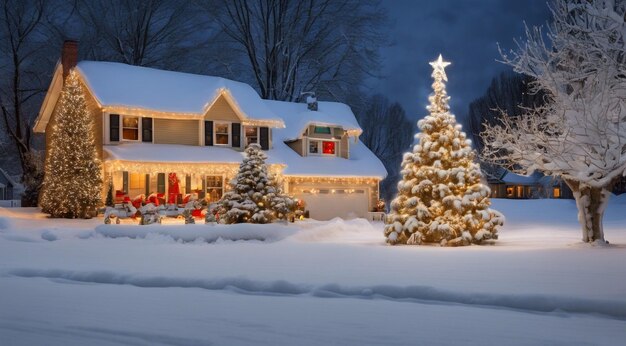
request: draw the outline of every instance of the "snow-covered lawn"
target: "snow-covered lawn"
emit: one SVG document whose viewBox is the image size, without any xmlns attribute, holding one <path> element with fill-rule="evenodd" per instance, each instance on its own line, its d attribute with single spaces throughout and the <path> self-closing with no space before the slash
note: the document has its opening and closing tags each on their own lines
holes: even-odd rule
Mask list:
<svg viewBox="0 0 626 346">
<path fill-rule="evenodd" d="M 623 345 L 626 341 L 626 196 L 611 200 L 604 224 L 610 247 L 598 248 L 581 244 L 574 202 L 554 200 L 494 200 L 494 208 L 504 213 L 508 220 L 494 245 L 458 248 L 385 246 L 381 223 L 372 225 L 363 220 L 295 223 L 290 225 L 238 226 L 178 225 L 156 226 L 102 225 L 102 220 L 51 220 L 31 209 L 0 209 L 0 345 L 206 345 L 321 345 L 492 344 Z"/>
</svg>

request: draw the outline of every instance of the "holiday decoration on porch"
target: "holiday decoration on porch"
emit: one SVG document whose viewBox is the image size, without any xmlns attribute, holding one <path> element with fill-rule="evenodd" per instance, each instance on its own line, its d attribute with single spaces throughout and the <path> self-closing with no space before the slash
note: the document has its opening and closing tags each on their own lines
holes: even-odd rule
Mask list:
<svg viewBox="0 0 626 346">
<path fill-rule="evenodd" d="M 51 217 L 80 218 L 90 217 L 101 203 L 102 181 L 101 175 L 102 167 L 96 148 L 94 125 L 94 115 L 88 110 L 84 92 L 80 84 L 76 71 L 72 70 L 65 81 L 58 109 L 55 118 L 47 157 L 41 204 L 43 212 L 51 215 Z"/>
<path fill-rule="evenodd" d="M 177 204 L 178 202 L 178 197 L 180 193 L 180 182 L 178 178 L 176 173 L 169 173 L 168 178 L 168 183 L 169 187 L 168 192 L 168 204 Z"/>
<path fill-rule="evenodd" d="M 110 207 L 114 207 L 115 202 L 114 204 L 113 189 L 113 185 L 112 180 L 109 176 L 107 187 L 107 194 L 105 202 L 105 206 Z"/>
<path fill-rule="evenodd" d="M 398 194 L 391 204 L 391 210 L 386 220 L 385 235 L 389 244 L 412 244 L 437 243 L 446 246 L 477 244 L 489 239 L 497 239 L 497 227 L 503 224 L 504 218 L 499 212 L 490 209 L 490 188 L 481 182 L 482 176 L 479 165 L 474 161 L 475 153 L 456 119 L 450 112 L 445 85 L 447 78 L 444 68 L 451 63 L 443 61 L 441 54 L 436 61 L 430 63 L 433 68 L 434 92 L 429 98 L 430 104 L 428 108 L 430 114 L 418 122 L 419 132 L 416 136 L 419 142 L 414 146 L 412 153 L 405 153 L 402 164 L 402 179 L 398 184 Z"/>
<path fill-rule="evenodd" d="M 267 157 L 263 152 L 258 144 L 250 144 L 245 151 L 245 156 L 237 174 L 231 184 L 233 188 L 224 194 L 214 212 L 219 215 L 220 222 L 228 224 L 239 223 L 269 223 L 276 219 L 287 219 L 290 210 L 295 210 L 296 203 L 289 197 L 281 193 L 275 177 L 269 176 L 265 162 Z"/>
</svg>

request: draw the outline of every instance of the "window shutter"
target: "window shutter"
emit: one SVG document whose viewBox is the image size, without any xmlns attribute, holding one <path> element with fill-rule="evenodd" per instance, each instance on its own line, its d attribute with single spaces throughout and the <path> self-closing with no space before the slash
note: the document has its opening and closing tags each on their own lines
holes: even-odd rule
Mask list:
<svg viewBox="0 0 626 346">
<path fill-rule="evenodd" d="M 109 117 L 109 133 L 110 141 L 115 142 L 119 141 L 119 140 L 120 118 L 118 114 L 110 114 Z"/>
<path fill-rule="evenodd" d="M 239 123 L 232 123 L 231 129 L 232 133 L 232 147 L 237 147 L 237 148 L 241 147 L 241 124 Z"/>
<path fill-rule="evenodd" d="M 165 192 L 165 173 L 158 173 L 157 178 L 157 193 L 161 193 L 164 194 Z"/>
<path fill-rule="evenodd" d="M 185 180 L 185 191 L 187 194 L 191 193 L 191 175 L 187 174 Z"/>
<path fill-rule="evenodd" d="M 153 140 L 153 123 L 152 118 L 148 117 L 144 117 L 143 119 L 142 117 L 142 142 L 150 142 L 150 144 Z"/>
<path fill-rule="evenodd" d="M 202 180 L 202 190 L 199 195 L 200 200 L 201 199 L 204 199 L 206 194 L 206 177 L 203 177 Z"/>
<path fill-rule="evenodd" d="M 208 146 L 213 146 L 213 121 L 205 121 L 205 145 Z"/>
<path fill-rule="evenodd" d="M 129 186 L 129 174 L 127 171 L 123 171 L 123 192 L 126 194 L 128 194 L 129 190 L 128 188 Z"/>
<path fill-rule="evenodd" d="M 150 174 L 145 174 L 145 195 L 147 198 L 150 194 Z"/>
<path fill-rule="evenodd" d="M 269 128 L 267 127 L 260 127 L 260 143 L 262 150 L 268 150 L 269 148 Z"/>
</svg>

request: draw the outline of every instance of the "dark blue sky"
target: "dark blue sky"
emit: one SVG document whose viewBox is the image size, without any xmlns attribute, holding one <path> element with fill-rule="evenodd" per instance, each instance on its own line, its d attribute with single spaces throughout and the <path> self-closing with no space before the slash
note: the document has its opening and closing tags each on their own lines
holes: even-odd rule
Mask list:
<svg viewBox="0 0 626 346">
<path fill-rule="evenodd" d="M 524 33 L 524 20 L 529 26 L 544 24 L 549 17 L 549 11 L 545 0 L 395 0 L 387 0 L 382 3 L 388 10 L 391 24 L 389 35 L 394 45 L 382 49 L 383 79 L 372 82 L 373 91 L 381 93 L 402 104 L 411 119 L 418 119 L 426 114 L 427 97 L 431 90 L 431 68 L 428 62 L 435 60 L 439 53 L 452 64 L 447 69 L 448 81 L 448 93 L 451 97 L 451 108 L 460 121 L 466 116 L 469 103 L 474 99 L 484 93 L 492 78 L 509 67 L 495 60 L 499 58 L 497 43 L 507 49 L 514 47 L 513 39 L 523 37 Z"/>
</svg>

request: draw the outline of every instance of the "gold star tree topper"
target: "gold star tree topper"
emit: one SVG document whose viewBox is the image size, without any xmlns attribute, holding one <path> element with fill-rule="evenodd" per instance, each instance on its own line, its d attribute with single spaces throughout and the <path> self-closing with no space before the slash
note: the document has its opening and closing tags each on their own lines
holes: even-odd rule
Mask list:
<svg viewBox="0 0 626 346">
<path fill-rule="evenodd" d="M 445 72 L 445 67 L 446 67 L 452 63 L 444 61 L 441 54 L 440 54 L 437 60 L 429 63 L 433 68 L 436 71 L 440 71 L 443 77 L 443 81 L 447 81 L 447 76 Z"/>
</svg>

